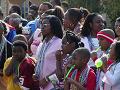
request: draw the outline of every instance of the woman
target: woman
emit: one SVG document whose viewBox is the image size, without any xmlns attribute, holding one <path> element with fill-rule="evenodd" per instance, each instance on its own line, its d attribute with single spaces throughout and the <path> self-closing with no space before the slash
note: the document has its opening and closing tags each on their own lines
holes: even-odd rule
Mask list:
<svg viewBox="0 0 120 90">
<path fill-rule="evenodd" d="M 65 30 L 73 31 L 76 35 L 79 35 L 81 30 L 81 26 L 82 27 L 79 21 L 81 20 L 79 19 L 82 19 L 83 12 L 79 9 L 77 8 L 71 8 L 67 10 L 65 14 L 64 21 L 63 22 Z"/>
<path fill-rule="evenodd" d="M 47 78 L 53 73 L 55 72 L 56 68 L 56 61 L 55 52 L 61 48 L 63 34 L 62 30 L 62 26 L 60 21 L 57 17 L 52 15 L 49 15 L 45 17 L 42 22 L 42 27 L 41 31 L 43 36 L 45 36 L 43 43 L 38 46 L 37 57 L 38 62 L 37 63 L 34 77 L 38 79 L 40 83 L 41 90 L 43 89 L 44 90 L 49 90 L 53 88 L 53 85 L 49 82 L 48 82 Z"/>
<path fill-rule="evenodd" d="M 103 17 L 99 14 L 95 13 L 92 13 L 88 15 L 85 21 L 81 31 L 81 41 L 86 45 L 84 46 L 90 50 L 90 51 L 94 50 L 99 47 L 97 36 L 97 33 L 104 28 L 104 21 Z"/>
<path fill-rule="evenodd" d="M 110 53 L 110 57 L 114 62 L 110 67 L 109 66 L 107 70 L 105 67 L 103 67 L 103 71 L 105 74 L 102 81 L 103 81 L 103 90 L 119 90 L 120 88 L 120 74 L 119 76 L 120 72 L 120 54 L 119 56 L 120 52 L 120 41 L 117 41 L 111 45 Z"/>
<path fill-rule="evenodd" d="M 120 18 L 119 16 L 116 20 L 115 24 L 115 28 L 116 38 L 115 40 L 118 40 L 116 41 L 120 40 Z"/>
</svg>

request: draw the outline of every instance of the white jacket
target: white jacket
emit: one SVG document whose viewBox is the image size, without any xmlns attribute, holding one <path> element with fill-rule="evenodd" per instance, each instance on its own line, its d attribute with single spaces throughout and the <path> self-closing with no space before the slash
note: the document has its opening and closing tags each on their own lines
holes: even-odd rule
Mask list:
<svg viewBox="0 0 120 90">
<path fill-rule="evenodd" d="M 102 80 L 104 83 L 104 90 L 120 90 L 120 62 L 118 63 L 116 63 L 110 66 L 109 70 L 106 72 Z"/>
</svg>

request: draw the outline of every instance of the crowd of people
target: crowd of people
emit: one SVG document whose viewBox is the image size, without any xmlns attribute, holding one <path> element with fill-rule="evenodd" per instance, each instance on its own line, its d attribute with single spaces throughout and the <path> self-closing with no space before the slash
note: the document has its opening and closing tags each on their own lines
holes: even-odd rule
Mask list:
<svg viewBox="0 0 120 90">
<path fill-rule="evenodd" d="M 90 12 L 86 8 L 82 7 L 78 8 L 70 8 L 68 3 L 57 0 L 51 0 L 48 2 L 42 2 L 39 6 L 32 4 L 29 8 L 29 12 L 27 18 L 22 17 L 20 6 L 16 5 L 11 6 L 8 16 L 4 18 L 3 17 L 2 9 L 0 9 L 0 90 L 119 90 L 120 88 L 120 55 L 120 16 L 115 20 L 114 30 L 107 28 L 107 23 L 105 19 L 102 15 L 98 13 Z"/>
</svg>

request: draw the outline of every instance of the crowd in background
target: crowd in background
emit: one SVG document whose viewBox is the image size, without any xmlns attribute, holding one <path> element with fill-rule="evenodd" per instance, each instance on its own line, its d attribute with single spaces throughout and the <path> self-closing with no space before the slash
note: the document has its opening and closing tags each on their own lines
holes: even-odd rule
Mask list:
<svg viewBox="0 0 120 90">
<path fill-rule="evenodd" d="M 21 8 L 17 5 L 12 5 L 9 11 L 9 15 L 3 18 L 2 8 L 0 11 L 0 90 L 119 90 L 120 88 L 120 55 L 120 17 L 117 18 L 114 26 L 114 30 L 107 28 L 107 24 L 105 18 L 101 14 L 93 12 L 89 12 L 89 10 L 83 7 L 77 8 L 70 8 L 66 2 L 61 3 L 61 0 L 51 0 L 48 2 L 43 2 L 38 6 L 32 3 L 29 8 L 29 12 L 26 18 L 23 18 L 21 14 Z"/>
</svg>

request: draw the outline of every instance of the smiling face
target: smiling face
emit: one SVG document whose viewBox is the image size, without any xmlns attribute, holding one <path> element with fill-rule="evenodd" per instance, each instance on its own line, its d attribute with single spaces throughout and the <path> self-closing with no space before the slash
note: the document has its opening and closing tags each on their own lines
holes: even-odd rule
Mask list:
<svg viewBox="0 0 120 90">
<path fill-rule="evenodd" d="M 120 36 L 120 22 L 118 21 L 116 21 L 115 24 L 115 33 L 116 33 L 119 38 Z"/>
<path fill-rule="evenodd" d="M 92 23 L 90 24 L 92 25 L 90 25 L 94 33 L 96 33 L 96 34 L 105 27 L 104 22 L 104 21 L 101 15 L 97 15 L 99 16 L 95 16 Z"/>
<path fill-rule="evenodd" d="M 12 54 L 14 58 L 15 59 L 19 61 L 21 61 L 25 58 L 26 54 L 26 51 L 22 48 L 24 47 L 18 46 L 13 46 L 12 50 Z"/>
</svg>

